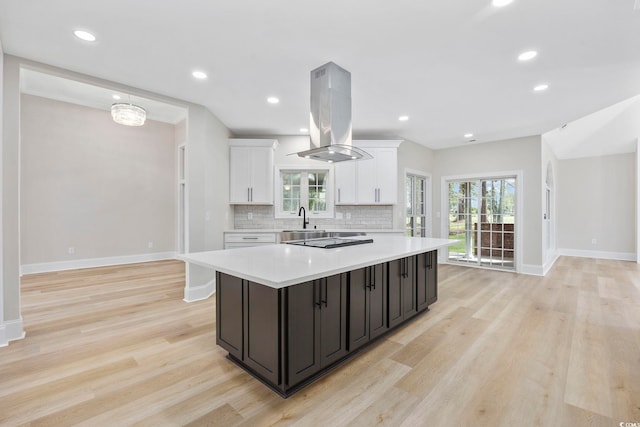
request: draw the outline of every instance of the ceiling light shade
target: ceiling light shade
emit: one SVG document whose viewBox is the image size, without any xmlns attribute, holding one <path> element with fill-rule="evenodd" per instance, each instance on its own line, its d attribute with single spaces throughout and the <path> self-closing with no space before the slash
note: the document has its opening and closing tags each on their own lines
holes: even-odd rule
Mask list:
<svg viewBox="0 0 640 427">
<path fill-rule="evenodd" d="M 113 119 L 116 123 L 128 126 L 140 126 L 144 125 L 146 118 L 146 113 L 145 109 L 139 106 L 127 103 L 114 103 L 111 107 L 111 114 Z"/>
<path fill-rule="evenodd" d="M 547 90 L 549 86 L 547 85 L 549 84 L 539 84 L 533 88 L 534 91 L 539 92 Z"/>
</svg>

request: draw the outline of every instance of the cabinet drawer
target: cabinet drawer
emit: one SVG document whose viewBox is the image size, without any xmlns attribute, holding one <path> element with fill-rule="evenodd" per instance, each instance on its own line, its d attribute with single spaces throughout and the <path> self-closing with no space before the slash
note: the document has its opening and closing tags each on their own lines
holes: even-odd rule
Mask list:
<svg viewBox="0 0 640 427">
<path fill-rule="evenodd" d="M 276 233 L 225 233 L 224 238 L 225 248 L 255 246 L 263 244 L 273 244 L 277 243 Z"/>
</svg>

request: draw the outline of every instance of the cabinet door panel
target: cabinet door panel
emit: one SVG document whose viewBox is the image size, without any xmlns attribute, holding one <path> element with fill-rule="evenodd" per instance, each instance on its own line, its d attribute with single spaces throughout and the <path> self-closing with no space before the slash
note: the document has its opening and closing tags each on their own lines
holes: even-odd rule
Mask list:
<svg viewBox="0 0 640 427">
<path fill-rule="evenodd" d="M 336 184 L 335 205 L 346 204 L 355 204 L 357 200 L 356 195 L 356 162 L 351 161 L 336 163 L 335 166 L 335 181 Z"/>
<path fill-rule="evenodd" d="M 403 318 L 402 302 L 402 279 L 401 274 L 402 260 L 393 260 L 388 263 L 388 323 L 390 328 L 402 322 Z"/>
<path fill-rule="evenodd" d="M 386 270 L 386 264 L 379 264 L 369 268 L 373 275 L 372 282 L 374 286 L 369 293 L 369 302 L 368 306 L 369 318 L 369 338 L 372 339 L 383 333 L 388 329 L 387 324 L 387 281 L 385 276 Z"/>
<path fill-rule="evenodd" d="M 397 204 L 397 149 L 393 148 L 379 148 L 375 150 L 377 172 L 376 173 L 378 193 L 378 204 Z"/>
<path fill-rule="evenodd" d="M 279 384 L 279 330 L 279 291 L 275 289 L 251 282 L 245 282 L 245 301 L 244 356 L 243 361 L 256 372 L 275 384 Z"/>
<path fill-rule="evenodd" d="M 427 292 L 426 290 L 427 298 L 427 303 L 428 305 L 432 304 L 437 301 L 437 251 L 432 251 L 428 254 L 431 258 L 427 275 Z"/>
<path fill-rule="evenodd" d="M 347 353 L 346 329 L 346 274 L 341 274 L 328 277 L 321 280 L 321 305 L 320 309 L 321 321 L 320 329 L 321 357 L 321 364 L 323 367 L 328 365 L 339 359 Z"/>
<path fill-rule="evenodd" d="M 274 181 L 273 161 L 274 153 L 272 149 L 268 148 L 255 148 L 251 150 L 251 169 L 246 172 L 251 173 L 251 189 L 250 194 L 252 203 L 256 203 L 273 204 Z"/>
<path fill-rule="evenodd" d="M 216 336 L 216 343 L 228 351 L 233 356 L 240 360 L 243 358 L 243 321 L 242 317 L 243 309 L 243 288 L 242 279 L 222 273 L 217 273 L 216 308 L 217 317 L 216 326 L 217 331 Z"/>
<path fill-rule="evenodd" d="M 317 293 L 319 286 L 315 280 L 301 284 L 292 286 L 286 289 L 287 294 L 288 344 L 287 370 L 288 376 L 287 383 L 291 386 L 296 384 L 317 372 L 320 368 L 319 355 L 319 333 L 315 332 L 319 329 L 319 311 L 315 305 L 319 300 Z"/>
<path fill-rule="evenodd" d="M 403 319 L 405 320 L 411 317 L 417 313 L 416 296 L 416 270 L 415 272 L 416 264 L 416 257 L 414 256 L 404 258 L 405 262 L 405 277 L 403 277 L 403 288 L 402 292 L 403 304 Z"/>
<path fill-rule="evenodd" d="M 231 147 L 229 153 L 230 181 L 229 195 L 230 203 L 248 203 L 249 201 L 251 183 L 249 171 L 251 166 L 250 150 L 245 147 Z"/>
<path fill-rule="evenodd" d="M 349 272 L 349 350 L 352 351 L 367 342 L 369 338 L 368 305 L 369 290 L 367 286 L 369 282 L 368 274 L 369 268 L 363 268 Z"/>
<path fill-rule="evenodd" d="M 417 265 L 416 272 L 417 296 L 417 307 L 419 311 L 421 311 L 427 308 L 429 303 L 427 295 L 428 281 L 428 268 L 430 256 L 430 253 L 424 253 L 416 256 L 416 261 Z"/>
<path fill-rule="evenodd" d="M 376 204 L 377 186 L 377 175 L 376 160 L 374 156 L 374 159 L 362 160 L 357 161 L 357 204 Z"/>
</svg>

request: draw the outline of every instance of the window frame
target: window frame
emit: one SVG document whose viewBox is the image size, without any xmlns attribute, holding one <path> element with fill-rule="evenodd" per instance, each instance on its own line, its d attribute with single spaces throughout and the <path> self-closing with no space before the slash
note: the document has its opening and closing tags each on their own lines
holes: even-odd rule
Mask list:
<svg viewBox="0 0 640 427">
<path fill-rule="evenodd" d="M 283 187 L 282 172 L 299 172 L 302 174 L 301 179 L 301 206 L 305 207 L 307 218 L 311 219 L 316 218 L 334 218 L 335 212 L 334 193 L 333 189 L 334 185 L 334 171 L 332 167 L 314 167 L 295 165 L 279 165 L 275 167 L 275 199 L 274 203 L 275 205 L 274 214 L 275 218 L 280 219 L 298 217 L 298 212 L 283 211 Z M 326 210 L 321 212 L 309 210 L 309 195 L 308 178 L 307 174 L 314 172 L 326 172 Z"/>
<path fill-rule="evenodd" d="M 432 205 L 431 174 L 421 171 L 406 168 L 404 172 L 404 183 L 403 192 L 404 196 L 403 215 L 403 226 L 406 235 L 409 235 L 409 230 L 412 237 L 416 229 L 416 225 L 414 221 L 410 230 L 407 225 L 407 219 L 419 216 L 424 218 L 424 222 L 421 228 L 424 232 L 424 237 L 432 237 L 431 211 Z M 412 200 L 412 215 L 407 215 L 407 203 L 408 205 L 406 186 L 411 177 L 419 178 L 424 180 L 424 187 L 422 208 L 424 209 L 424 215 L 416 215 L 416 205 L 415 200 Z"/>
</svg>

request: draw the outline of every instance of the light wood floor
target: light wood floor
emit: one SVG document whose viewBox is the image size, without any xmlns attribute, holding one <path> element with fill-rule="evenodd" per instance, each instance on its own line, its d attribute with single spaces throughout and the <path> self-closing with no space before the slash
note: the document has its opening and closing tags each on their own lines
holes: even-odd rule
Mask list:
<svg viewBox="0 0 640 427">
<path fill-rule="evenodd" d="M 634 263 L 561 257 L 546 278 L 441 265 L 439 301 L 428 312 L 319 381 L 284 401 L 223 357 L 225 353 L 215 346 L 214 299 L 188 304 L 182 301 L 184 274 L 182 263 L 173 261 L 25 276 L 21 290 L 26 338 L 0 349 L 0 425 L 67 426 L 162 426 L 199 425 L 406 426 L 617 426 L 622 422 L 640 422 L 640 268 Z"/>
</svg>

